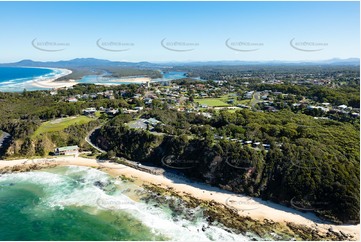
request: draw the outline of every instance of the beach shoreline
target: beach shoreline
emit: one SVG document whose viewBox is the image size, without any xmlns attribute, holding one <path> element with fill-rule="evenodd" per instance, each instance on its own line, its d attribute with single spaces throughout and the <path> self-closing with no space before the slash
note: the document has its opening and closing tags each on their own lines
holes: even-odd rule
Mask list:
<svg viewBox="0 0 361 242">
<path fill-rule="evenodd" d="M 53 89 L 64 88 L 68 88 L 78 84 L 81 83 L 76 80 L 70 79 L 66 81 L 55 81 L 58 79 L 64 76 L 71 74 L 72 72 L 71 70 L 60 68 L 49 68 L 41 67 L 39 68 L 50 69 L 59 73 L 52 77 L 38 78 L 32 81 L 31 84 L 32 86 L 42 88 Z M 111 80 L 111 82 L 113 84 L 95 83 L 93 84 L 99 85 L 103 85 L 107 86 L 125 84 L 133 83 L 136 84 L 145 84 L 149 82 L 151 82 L 151 78 L 147 77 L 124 77 L 120 78 L 115 78 Z"/>
<path fill-rule="evenodd" d="M 83 83 L 78 80 L 71 79 L 65 80 L 57 80 L 60 78 L 68 75 L 72 73 L 72 70 L 67 69 L 63 68 L 43 67 L 37 67 L 21 66 L 21 68 L 34 68 L 41 69 L 52 70 L 53 73 L 48 74 L 37 77 L 22 83 L 24 85 L 28 86 L 30 90 L 36 88 L 43 89 L 47 89 L 51 90 L 52 89 L 69 88 L 75 85 Z M 152 82 L 152 79 L 149 77 L 144 77 L 129 76 L 125 77 L 113 78 L 108 81 L 111 83 L 99 83 L 95 82 L 92 84 L 98 85 L 111 86 L 115 85 L 128 84 L 144 84 Z M 21 87 L 21 91 L 22 90 L 28 87 Z"/>
<path fill-rule="evenodd" d="M 31 160 L 27 159 L 13 160 L 0 160 L 0 169 L 9 166 L 19 166 L 29 164 L 34 164 L 53 163 L 59 165 L 67 165 L 84 166 L 99 169 L 114 177 L 124 176 L 133 179 L 135 184 L 140 185 L 145 185 L 150 184 L 163 189 L 170 189 L 181 196 L 190 196 L 203 201 L 211 202 L 215 202 L 237 211 L 239 216 L 248 217 L 260 221 L 269 220 L 283 224 L 291 223 L 308 227 L 325 234 L 331 231 L 341 232 L 353 236 L 355 240 L 360 240 L 360 224 L 356 225 L 336 225 L 323 221 L 312 213 L 303 213 L 294 209 L 274 203 L 260 200 L 261 199 L 240 195 L 205 184 L 191 181 L 185 178 L 172 174 L 158 175 L 154 175 L 120 164 L 104 162 L 99 162 L 94 159 L 90 159 L 79 157 L 58 157 L 50 159 L 37 159 Z"/>
<path fill-rule="evenodd" d="M 58 68 L 36 67 L 38 68 L 49 69 L 53 71 L 54 72 L 59 72 L 53 76 L 49 77 L 42 77 L 32 80 L 31 85 L 35 87 L 45 88 L 52 89 L 62 88 L 67 87 L 71 87 L 77 84 L 78 83 L 74 81 L 76 80 L 60 81 L 55 81 L 58 79 L 64 76 L 71 74 L 72 72 L 71 70 L 60 68 L 59 68 Z"/>
</svg>

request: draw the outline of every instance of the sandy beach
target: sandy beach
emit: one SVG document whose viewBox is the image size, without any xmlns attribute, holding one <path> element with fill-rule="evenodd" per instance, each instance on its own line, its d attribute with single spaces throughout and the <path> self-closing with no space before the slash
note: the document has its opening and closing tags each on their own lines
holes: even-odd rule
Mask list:
<svg viewBox="0 0 361 242">
<path fill-rule="evenodd" d="M 72 72 L 71 70 L 58 68 L 45 68 L 47 69 L 51 69 L 59 73 L 51 77 L 52 78 L 47 77 L 39 78 L 35 80 L 30 84 L 33 86 L 43 88 L 55 89 L 59 88 L 70 87 L 75 85 L 79 83 L 75 80 L 71 79 L 67 81 L 54 81 L 57 79 L 64 76 L 71 74 Z M 95 84 L 108 86 L 113 85 L 117 85 L 113 83 L 133 83 L 137 84 L 142 83 L 142 84 L 147 83 L 151 81 L 151 78 L 147 77 L 123 77 L 125 78 L 111 79 L 112 84 L 96 83 Z"/>
<path fill-rule="evenodd" d="M 261 199 L 244 196 L 223 190 L 219 188 L 213 187 L 203 183 L 192 182 L 186 178 L 172 174 L 154 175 L 144 172 L 119 164 L 105 162 L 101 163 L 94 159 L 89 159 L 78 157 L 59 157 L 50 159 L 41 159 L 29 160 L 25 159 L 17 160 L 0 160 L 0 168 L 7 166 L 12 166 L 24 164 L 52 162 L 62 165 L 71 165 L 84 166 L 96 168 L 103 168 L 102 170 L 113 176 L 123 175 L 127 177 L 135 179 L 135 183 L 140 185 L 145 184 L 153 184 L 165 188 L 172 188 L 181 195 L 189 195 L 199 199 L 210 201 L 214 201 L 227 206 L 238 210 L 239 215 L 246 216 L 262 221 L 266 219 L 281 223 L 291 222 L 315 228 L 322 232 L 326 232 L 331 228 L 335 231 L 353 235 L 356 240 L 360 240 L 360 224 L 356 225 L 334 225 L 321 220 L 312 213 L 303 213 L 294 209 L 271 202 L 262 201 Z"/>
<path fill-rule="evenodd" d="M 151 78 L 147 77 L 125 77 L 127 78 L 112 79 L 111 82 L 118 82 L 120 83 L 124 82 L 131 83 L 146 83 L 151 81 Z"/>
<path fill-rule="evenodd" d="M 36 87 L 54 89 L 73 86 L 77 84 L 74 80 L 64 81 L 55 82 L 55 80 L 61 77 L 71 74 L 72 72 L 71 70 L 58 68 L 47 68 L 45 69 L 50 69 L 56 72 L 57 72 L 57 74 L 51 77 L 44 77 L 35 79 L 31 84 Z"/>
</svg>

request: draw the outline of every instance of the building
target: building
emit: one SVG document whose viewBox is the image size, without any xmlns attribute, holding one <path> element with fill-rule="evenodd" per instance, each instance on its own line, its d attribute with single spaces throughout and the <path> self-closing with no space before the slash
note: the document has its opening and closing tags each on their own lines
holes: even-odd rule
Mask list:
<svg viewBox="0 0 361 242">
<path fill-rule="evenodd" d="M 212 118 L 212 114 L 207 112 L 201 112 L 200 114 L 207 118 Z"/>
<path fill-rule="evenodd" d="M 132 97 L 135 99 L 137 99 L 141 98 L 142 95 L 140 94 L 136 94 Z"/>
<path fill-rule="evenodd" d="M 338 108 L 341 109 L 347 109 L 348 108 L 347 105 L 339 105 Z"/>
<path fill-rule="evenodd" d="M 115 115 L 119 113 L 119 110 L 117 109 L 111 108 L 107 108 L 109 109 L 105 109 L 105 113 L 109 115 Z"/>
<path fill-rule="evenodd" d="M 245 92 L 244 98 L 247 99 L 252 99 L 254 92 L 255 91 L 250 91 L 246 93 Z"/>
<path fill-rule="evenodd" d="M 55 155 L 78 155 L 79 149 L 80 148 L 76 145 L 74 146 L 69 146 L 63 147 L 59 147 L 54 150 Z"/>
<path fill-rule="evenodd" d="M 323 111 L 324 112 L 329 112 L 329 109 L 321 106 L 314 106 L 310 105 L 306 107 L 308 108 L 306 109 L 312 109 L 310 110 L 314 109 L 318 109 Z"/>
<path fill-rule="evenodd" d="M 145 123 L 150 125 L 155 126 L 159 123 L 162 123 L 160 121 L 154 118 L 148 118 L 150 119 L 145 119 L 144 121 Z"/>
<path fill-rule="evenodd" d="M 123 109 L 123 113 L 126 114 L 136 113 L 139 111 L 137 110 L 133 110 Z"/>
<path fill-rule="evenodd" d="M 83 110 L 83 114 L 86 115 L 94 115 L 96 112 L 97 111 L 96 108 L 87 108 Z"/>
<path fill-rule="evenodd" d="M 69 102 L 77 102 L 78 100 L 78 99 L 74 97 L 71 97 L 66 100 Z"/>
<path fill-rule="evenodd" d="M 249 140 L 247 141 L 242 142 L 246 145 L 250 146 L 252 143 L 253 142 Z"/>
<path fill-rule="evenodd" d="M 146 103 L 144 104 L 148 104 L 148 105 L 152 103 L 152 99 L 148 97 L 146 99 L 145 97 L 143 101 Z"/>
</svg>

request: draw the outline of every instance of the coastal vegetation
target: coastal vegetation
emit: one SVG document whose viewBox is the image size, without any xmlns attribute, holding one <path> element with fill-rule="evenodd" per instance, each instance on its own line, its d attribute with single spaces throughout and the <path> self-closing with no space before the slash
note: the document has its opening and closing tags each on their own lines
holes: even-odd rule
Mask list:
<svg viewBox="0 0 361 242">
<path fill-rule="evenodd" d="M 141 163 L 158 166 L 178 172 L 192 179 L 199 180 L 226 190 L 277 202 L 304 211 L 312 211 L 322 218 L 341 224 L 359 224 L 360 183 L 359 176 L 360 163 L 359 156 L 359 71 L 351 67 L 339 67 L 318 69 L 314 67 L 280 68 L 271 67 L 249 70 L 250 67 L 216 67 L 212 68 L 190 67 L 188 74 L 212 79 L 217 81 L 181 80 L 165 83 L 152 83 L 151 87 L 133 84 L 108 87 L 88 84 L 77 85 L 71 88 L 52 91 L 24 91 L 20 93 L 0 93 L 0 129 L 10 134 L 12 141 L 2 154 L 6 158 L 37 156 L 47 156 L 58 146 L 77 145 L 83 150 L 94 151 L 85 139 L 94 128 L 101 126 L 90 136 L 92 143 L 108 153 L 101 155 L 109 158 L 122 157 Z M 92 115 L 84 116 L 83 110 L 90 108 L 98 111 Z M 235 109 L 229 111 L 226 105 Z"/>
<path fill-rule="evenodd" d="M 162 121 L 161 131 L 170 133 L 164 136 L 155 135 L 147 131 L 131 129 L 122 124 L 130 117 L 119 115 L 106 124 L 100 131 L 96 140 L 97 145 L 104 149 L 114 151 L 116 155 L 143 162 L 150 162 L 163 166 L 162 159 L 168 156 L 177 157 L 171 165 L 175 170 L 179 170 L 189 177 L 199 179 L 227 190 L 259 197 L 292 206 L 292 201 L 298 200 L 299 207 L 312 210 L 322 217 L 338 223 L 357 223 L 359 216 L 359 140 L 358 125 L 354 126 L 350 124 L 333 121 L 319 121 L 302 114 L 295 114 L 290 111 L 286 111 L 275 113 L 257 113 L 246 110 L 237 111 L 233 114 L 222 110 L 219 114 L 215 113 L 212 119 L 201 118 L 191 114 L 177 113 L 165 110 L 153 110 L 149 115 Z M 270 149 L 256 148 L 230 141 L 235 138 L 240 139 L 259 141 L 270 145 Z M 231 138 L 218 140 L 214 136 L 222 136 Z"/>
</svg>

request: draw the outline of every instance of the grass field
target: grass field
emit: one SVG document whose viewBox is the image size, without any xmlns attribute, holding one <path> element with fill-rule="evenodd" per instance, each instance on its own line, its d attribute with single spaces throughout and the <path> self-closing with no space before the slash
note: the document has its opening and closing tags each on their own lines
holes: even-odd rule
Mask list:
<svg viewBox="0 0 361 242">
<path fill-rule="evenodd" d="M 101 116 L 101 112 L 100 111 L 96 111 L 95 113 L 95 117 L 99 118 Z"/>
<path fill-rule="evenodd" d="M 250 101 L 250 99 L 245 99 L 247 100 L 243 100 L 237 101 L 238 104 L 249 105 Z"/>
<path fill-rule="evenodd" d="M 206 98 L 202 99 L 195 99 L 195 102 L 197 102 L 202 105 L 207 105 L 211 107 L 218 106 L 216 107 L 228 106 L 230 105 L 225 102 L 220 99 L 222 98 Z"/>
<path fill-rule="evenodd" d="M 238 110 L 241 110 L 239 109 L 228 109 L 227 111 L 230 113 L 234 113 Z"/>
<path fill-rule="evenodd" d="M 247 99 L 248 100 L 236 100 L 236 96 L 224 95 L 218 98 L 211 98 L 195 99 L 195 102 L 197 102 L 200 104 L 204 104 L 209 106 L 210 107 L 222 107 L 231 106 L 235 106 L 239 104 L 248 105 L 250 104 L 251 100 Z M 235 100 L 233 104 L 228 104 L 227 101 L 231 99 Z"/>
<path fill-rule="evenodd" d="M 53 120 L 42 123 L 40 127 L 34 132 L 33 137 L 35 137 L 41 134 L 46 133 L 54 132 L 63 130 L 71 125 L 80 124 L 84 124 L 89 122 L 94 119 L 84 116 L 74 116 L 76 117 L 72 117 L 57 119 Z"/>
</svg>

